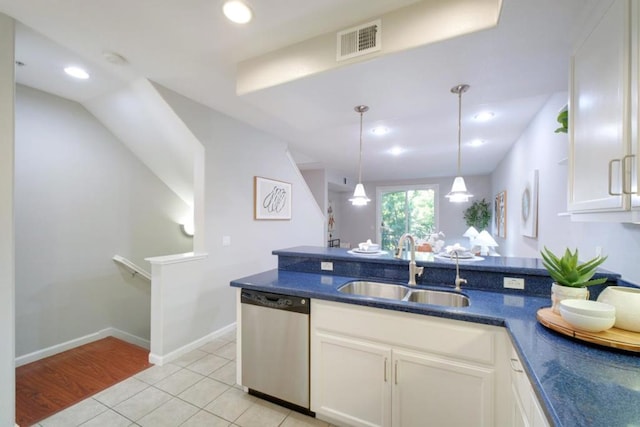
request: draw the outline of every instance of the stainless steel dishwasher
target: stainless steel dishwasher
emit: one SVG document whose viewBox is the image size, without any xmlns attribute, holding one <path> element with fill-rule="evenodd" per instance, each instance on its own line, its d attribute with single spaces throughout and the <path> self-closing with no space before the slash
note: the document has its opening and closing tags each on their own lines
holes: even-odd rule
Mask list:
<svg viewBox="0 0 640 427">
<path fill-rule="evenodd" d="M 309 337 L 309 300 L 305 298 L 241 289 L 241 303 L 242 385 L 248 388 L 250 393 L 269 399 L 302 412 L 310 413 L 309 364 L 310 354 Z"/>
</svg>

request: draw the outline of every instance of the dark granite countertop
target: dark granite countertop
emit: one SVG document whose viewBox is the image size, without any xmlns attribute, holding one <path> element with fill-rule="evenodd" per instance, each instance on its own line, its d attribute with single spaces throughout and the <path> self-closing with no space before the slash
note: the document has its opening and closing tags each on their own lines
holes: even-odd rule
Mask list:
<svg viewBox="0 0 640 427">
<path fill-rule="evenodd" d="M 379 255 L 360 254 L 344 248 L 332 248 L 309 246 L 299 246 L 285 249 L 273 250 L 272 254 L 280 256 L 316 259 L 327 259 L 370 264 L 387 264 L 406 265 L 410 255 L 404 250 L 402 259 L 396 259 L 393 254 L 383 250 Z M 460 258 L 459 263 L 462 269 L 466 271 L 481 271 L 533 275 L 549 277 L 548 273 L 544 267 L 541 258 L 533 258 L 490 256 L 478 256 L 471 260 Z M 415 252 L 415 258 L 417 266 L 424 266 L 428 269 L 435 268 L 455 269 L 455 262 L 430 252 Z M 595 277 L 608 277 L 614 280 L 620 277 L 619 274 L 600 268 Z"/>
<path fill-rule="evenodd" d="M 463 289 L 463 293 L 470 297 L 470 307 L 455 308 L 361 297 L 343 294 L 336 290 L 342 285 L 359 277 L 293 271 L 272 270 L 232 281 L 230 286 L 348 303 L 506 327 L 548 418 L 552 425 L 567 427 L 604 426 L 608 427 L 640 425 L 640 355 L 595 346 L 560 335 L 541 326 L 536 320 L 536 311 L 551 304 L 547 297 L 511 294 L 486 290 Z M 477 261 L 476 266 L 486 268 L 541 268 L 532 261 L 502 257 Z M 321 248 L 310 248 L 306 254 L 304 247 L 289 251 L 273 251 L 277 255 L 303 255 L 311 257 L 338 259 L 352 254 L 333 251 L 324 255 Z M 370 258 L 359 257 L 358 262 L 371 262 Z M 384 262 L 407 262 L 390 258 Z"/>
</svg>

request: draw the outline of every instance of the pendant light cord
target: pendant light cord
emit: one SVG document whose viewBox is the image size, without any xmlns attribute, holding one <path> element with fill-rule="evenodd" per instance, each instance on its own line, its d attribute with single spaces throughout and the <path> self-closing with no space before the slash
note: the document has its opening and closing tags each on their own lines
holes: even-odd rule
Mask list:
<svg viewBox="0 0 640 427">
<path fill-rule="evenodd" d="M 458 95 L 458 142 L 457 165 L 457 176 L 461 176 L 461 121 L 462 99 L 462 94 L 468 90 L 470 86 L 467 84 L 460 84 L 451 88 L 451 92 Z"/>
<path fill-rule="evenodd" d="M 461 176 L 461 112 L 462 100 L 461 102 L 462 96 L 462 90 L 459 90 L 458 93 L 459 102 L 458 105 L 459 114 L 458 115 L 458 146 L 457 167 L 457 176 Z"/>
<path fill-rule="evenodd" d="M 359 152 L 359 175 L 358 182 L 361 183 L 362 181 L 361 175 L 362 165 L 362 140 L 363 120 L 363 113 L 361 110 L 360 115 L 360 131 Z"/>
</svg>

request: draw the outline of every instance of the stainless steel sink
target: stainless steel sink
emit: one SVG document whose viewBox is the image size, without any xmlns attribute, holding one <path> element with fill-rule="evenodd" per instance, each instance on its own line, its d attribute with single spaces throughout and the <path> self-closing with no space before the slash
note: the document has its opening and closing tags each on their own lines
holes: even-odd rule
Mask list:
<svg viewBox="0 0 640 427">
<path fill-rule="evenodd" d="M 469 306 L 469 298 L 462 294 L 454 292 L 442 291 L 426 289 L 415 289 L 398 284 L 366 281 L 353 281 L 347 283 L 337 290 L 342 293 L 361 296 L 419 303 L 453 307 L 464 307 Z"/>
<path fill-rule="evenodd" d="M 411 290 L 407 300 L 412 302 L 455 307 L 464 307 L 469 306 L 469 298 L 462 294 L 452 292 L 418 289 L 420 290 Z"/>
<path fill-rule="evenodd" d="M 378 298 L 398 300 L 403 300 L 409 292 L 408 288 L 402 285 L 386 283 L 365 281 L 352 281 L 342 286 L 338 291 L 343 293 Z"/>
</svg>

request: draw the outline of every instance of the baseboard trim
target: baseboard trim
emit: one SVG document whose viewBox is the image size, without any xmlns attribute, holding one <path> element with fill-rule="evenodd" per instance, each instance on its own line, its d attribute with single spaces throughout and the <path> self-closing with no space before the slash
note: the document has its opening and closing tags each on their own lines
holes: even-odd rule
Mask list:
<svg viewBox="0 0 640 427">
<path fill-rule="evenodd" d="M 235 329 L 236 327 L 236 322 L 234 322 L 205 336 L 189 343 L 163 356 L 162 356 L 149 352 L 149 362 L 155 365 L 161 366 L 172 361 L 177 359 L 183 355 L 190 352 L 227 333 Z"/>
<path fill-rule="evenodd" d="M 142 338 L 124 331 L 114 328 L 108 328 L 103 331 L 107 331 L 107 336 L 112 336 L 121 340 L 138 346 L 144 348 L 148 350 L 150 349 L 150 340 Z"/>
<path fill-rule="evenodd" d="M 17 367 L 40 360 L 77 347 L 86 344 L 111 336 L 141 347 L 148 349 L 150 348 L 150 344 L 149 340 L 144 339 L 116 328 L 109 327 L 94 333 L 90 334 L 49 347 L 15 358 L 15 366 Z"/>
</svg>

